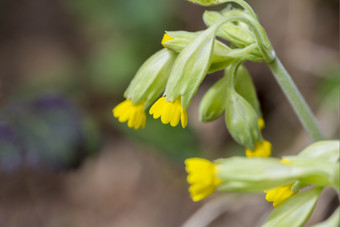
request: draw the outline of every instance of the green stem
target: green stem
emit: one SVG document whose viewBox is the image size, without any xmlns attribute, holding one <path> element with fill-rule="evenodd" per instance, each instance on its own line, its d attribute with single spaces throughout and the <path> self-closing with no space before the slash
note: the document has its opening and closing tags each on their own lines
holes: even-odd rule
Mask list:
<svg viewBox="0 0 340 227">
<path fill-rule="evenodd" d="M 316 141 L 324 139 L 324 137 L 309 107 L 300 93 L 289 74 L 284 67 L 277 57 L 272 61 L 267 63 L 268 65 L 285 94 L 302 124 L 305 129 L 313 141 Z"/>
</svg>

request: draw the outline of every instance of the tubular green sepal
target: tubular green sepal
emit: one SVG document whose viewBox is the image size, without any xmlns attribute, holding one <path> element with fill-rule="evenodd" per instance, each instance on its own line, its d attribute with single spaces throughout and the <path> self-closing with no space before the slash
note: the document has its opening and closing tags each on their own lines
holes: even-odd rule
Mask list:
<svg viewBox="0 0 340 227">
<path fill-rule="evenodd" d="M 239 94 L 235 88 L 235 80 L 234 78 L 238 68 L 239 63 L 234 63 L 231 67 L 225 71 L 225 76 L 228 78 L 227 83 L 226 107 L 227 106 L 225 113 L 225 121 L 227 128 L 234 140 L 240 144 L 254 150 L 257 141 L 262 141 L 262 136 L 258 126 L 258 121 L 259 115 L 251 104 L 243 97 Z"/>
<path fill-rule="evenodd" d="M 236 75 L 234 79 L 234 86 L 236 91 L 245 99 L 249 102 L 257 113 L 258 117 L 262 116 L 259 103 L 257 96 L 255 87 L 251 78 L 248 72 L 243 65 L 240 65 L 237 70 Z"/>
<path fill-rule="evenodd" d="M 213 85 L 206 93 L 202 99 L 200 103 L 199 112 L 199 120 L 202 121 L 207 122 L 212 121 L 216 119 L 223 114 L 224 111 L 226 107 L 226 100 L 227 90 L 226 86 L 227 78 L 224 76 Z"/>
<path fill-rule="evenodd" d="M 127 99 L 131 99 L 132 103 L 136 104 L 142 101 L 145 101 L 145 107 L 149 106 L 162 92 L 166 86 L 166 82 L 169 76 L 172 65 L 177 55 L 176 53 L 165 48 L 156 53 L 146 60 L 142 66 L 140 67 L 132 81 L 130 83 L 124 94 Z"/>
<path fill-rule="evenodd" d="M 243 47 L 248 46 L 254 43 L 255 43 L 255 41 L 251 32 L 249 29 L 242 28 L 239 26 L 230 22 L 223 25 L 217 33 L 217 35 L 227 40 L 240 47 Z M 223 15 L 218 12 L 214 11 L 205 11 L 203 15 L 203 19 L 206 25 L 210 26 L 221 20 L 225 18 Z"/>
<path fill-rule="evenodd" d="M 186 109 L 190 104 L 191 100 L 193 96 L 197 91 L 198 87 L 204 78 L 208 70 L 212 60 L 212 54 L 214 45 L 215 35 L 217 30 L 223 21 L 212 26 L 203 32 L 182 50 L 178 56 L 172 68 L 168 82 L 164 93 L 168 100 L 172 101 L 181 96 L 181 102 L 184 109 Z"/>
</svg>

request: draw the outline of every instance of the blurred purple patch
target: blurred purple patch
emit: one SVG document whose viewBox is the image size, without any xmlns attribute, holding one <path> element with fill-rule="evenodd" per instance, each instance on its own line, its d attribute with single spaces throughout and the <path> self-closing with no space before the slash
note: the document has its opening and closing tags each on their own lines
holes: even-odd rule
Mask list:
<svg viewBox="0 0 340 227">
<path fill-rule="evenodd" d="M 4 123 L 0 123 L 0 168 L 1 170 L 6 172 L 10 172 L 17 168 L 21 165 L 22 160 L 21 155 L 21 151 L 20 147 L 17 142 L 17 138 L 10 126 Z"/>
<path fill-rule="evenodd" d="M 46 169 L 59 170 L 72 167 L 79 165 L 81 161 L 89 152 L 84 144 L 88 143 L 86 127 L 86 119 L 78 108 L 68 99 L 62 95 L 54 94 L 46 94 L 40 96 L 33 100 L 26 101 L 22 100 L 18 100 L 10 105 L 7 109 L 0 113 L 0 121 L 9 122 L 9 126 L 4 124 L 0 129 L 0 147 L 2 141 L 6 141 L 3 146 L 10 152 L 0 150 L 0 168 L 13 169 L 23 163 L 27 166 Z M 13 153 L 17 155 L 8 155 Z M 22 149 L 17 148 L 22 147 Z"/>
<path fill-rule="evenodd" d="M 62 108 L 67 109 L 72 109 L 72 105 L 70 103 L 66 98 L 61 95 L 53 94 L 48 94 L 41 97 L 34 101 L 33 102 L 32 106 L 37 110 L 40 111 L 38 110 L 54 109 Z"/>
</svg>

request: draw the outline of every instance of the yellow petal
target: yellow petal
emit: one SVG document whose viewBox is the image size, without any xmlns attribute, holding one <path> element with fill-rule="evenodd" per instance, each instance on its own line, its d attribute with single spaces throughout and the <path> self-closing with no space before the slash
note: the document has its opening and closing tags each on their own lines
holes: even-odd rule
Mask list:
<svg viewBox="0 0 340 227">
<path fill-rule="evenodd" d="M 130 99 L 128 99 L 117 105 L 112 111 L 113 112 L 113 116 L 118 119 L 121 123 L 128 121 L 127 125 L 131 128 L 138 129 L 141 127 L 143 128 L 145 127 L 146 119 L 146 115 L 144 111 L 144 102 L 138 103 L 140 104 L 133 104 Z"/>
<path fill-rule="evenodd" d="M 169 122 L 172 127 L 176 127 L 181 119 L 182 127 L 185 128 L 187 124 L 187 115 L 186 110 L 184 110 L 181 104 L 181 102 L 180 97 L 176 99 L 173 101 L 166 101 L 166 97 L 161 97 L 154 103 L 150 109 L 149 113 L 156 119 L 160 117 L 163 124 L 168 124 Z"/>
<path fill-rule="evenodd" d="M 292 183 L 287 185 L 281 186 L 264 192 L 268 193 L 266 195 L 266 200 L 269 202 L 273 202 L 273 206 L 276 207 L 278 206 L 286 200 L 291 197 L 297 194 L 298 192 L 298 191 L 293 193 L 292 191 L 292 187 L 294 183 Z"/>
<path fill-rule="evenodd" d="M 254 149 L 246 148 L 246 155 L 248 158 L 259 157 L 269 157 L 271 154 L 272 147 L 271 143 L 265 140 L 261 141 L 263 142 L 257 142 Z"/>
<path fill-rule="evenodd" d="M 198 201 L 208 196 L 213 193 L 218 185 L 223 182 L 216 176 L 217 168 L 215 164 L 205 159 L 199 158 L 190 158 L 185 161 L 186 166 L 186 170 L 188 174 L 187 180 L 190 185 L 189 190 L 191 197 L 194 201 Z"/>
</svg>

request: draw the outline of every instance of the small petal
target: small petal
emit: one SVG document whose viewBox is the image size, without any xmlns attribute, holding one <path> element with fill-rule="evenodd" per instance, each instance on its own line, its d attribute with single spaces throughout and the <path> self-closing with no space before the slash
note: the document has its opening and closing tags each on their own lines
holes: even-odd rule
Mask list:
<svg viewBox="0 0 340 227">
<path fill-rule="evenodd" d="M 286 200 L 291 197 L 297 194 L 299 192 L 297 191 L 293 193 L 292 191 L 292 187 L 294 183 L 291 184 L 282 186 L 266 191 L 264 192 L 268 193 L 266 195 L 266 200 L 269 202 L 273 202 L 273 207 L 277 207 L 278 206 Z"/>
<path fill-rule="evenodd" d="M 265 140 L 261 141 L 263 142 L 257 142 L 255 147 L 254 150 L 250 149 L 251 148 L 246 148 L 246 155 L 248 158 L 259 157 L 269 157 L 271 154 L 272 147 L 271 143 Z"/>
<path fill-rule="evenodd" d="M 149 111 L 150 114 L 153 115 L 153 118 L 156 119 L 160 117 L 163 124 L 168 124 L 169 122 L 171 126 L 174 127 L 178 125 L 180 119 L 181 119 L 182 127 L 185 128 L 187 124 L 187 115 L 186 110 L 183 109 L 180 98 L 178 98 L 173 101 L 166 101 L 166 97 L 161 97 L 153 104 Z"/>
<path fill-rule="evenodd" d="M 145 127 L 146 119 L 146 115 L 144 111 L 144 102 L 137 104 L 136 105 L 132 103 L 130 99 L 128 99 L 119 104 L 112 110 L 113 114 L 114 117 L 119 119 L 118 120 L 122 123 L 128 121 L 128 124 L 127 122 L 129 128 L 133 128 L 136 130 L 140 128 L 144 128 Z"/>
</svg>

